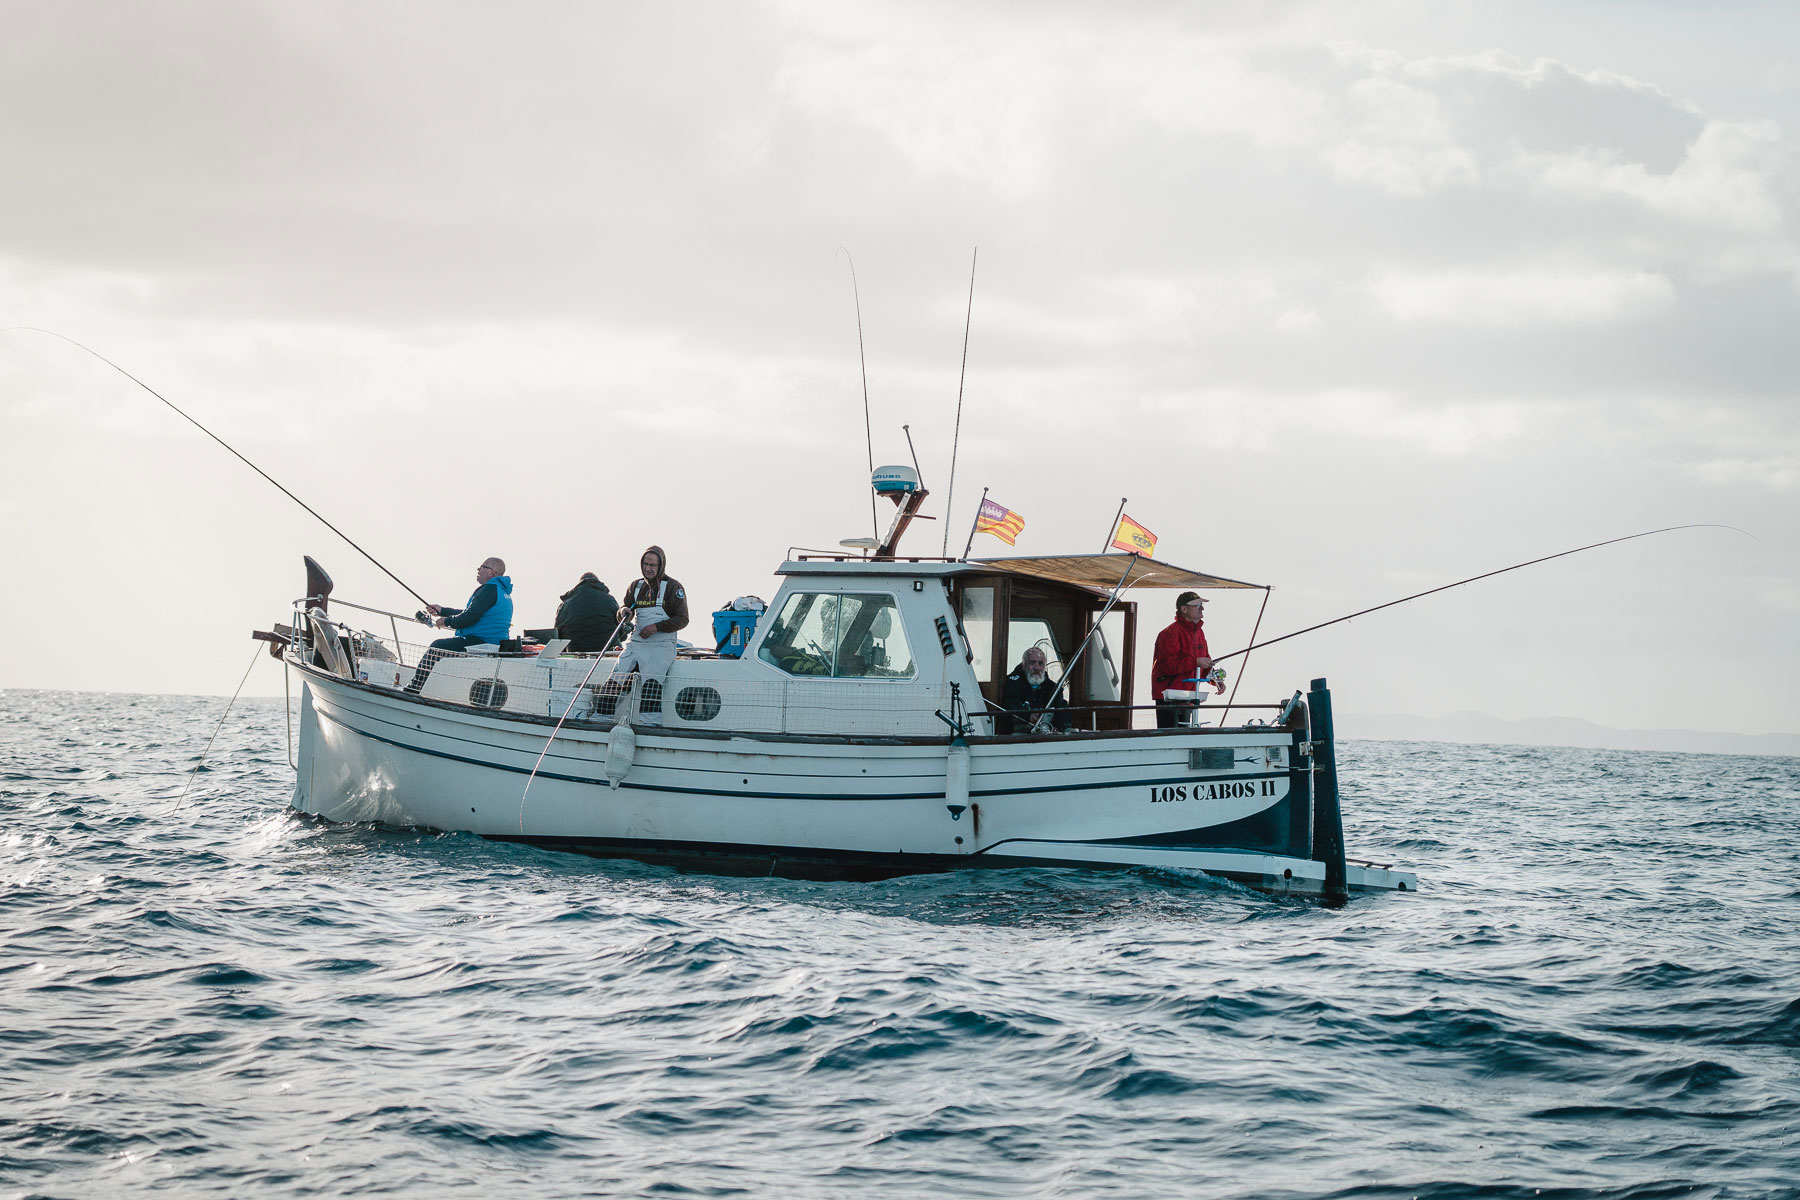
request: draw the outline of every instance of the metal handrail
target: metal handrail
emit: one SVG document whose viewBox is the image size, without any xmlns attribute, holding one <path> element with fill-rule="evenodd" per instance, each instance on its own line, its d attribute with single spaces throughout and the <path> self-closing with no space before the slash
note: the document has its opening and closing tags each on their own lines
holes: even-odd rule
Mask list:
<svg viewBox="0 0 1800 1200">
<path fill-rule="evenodd" d="M 388 616 L 394 619 L 403 619 L 417 624 L 416 614 L 401 614 L 355 603 L 334 596 L 327 599 L 328 606 L 333 604 L 365 612 Z M 308 596 L 294 600 L 293 604 L 297 607 L 306 605 L 318 597 Z"/>
</svg>

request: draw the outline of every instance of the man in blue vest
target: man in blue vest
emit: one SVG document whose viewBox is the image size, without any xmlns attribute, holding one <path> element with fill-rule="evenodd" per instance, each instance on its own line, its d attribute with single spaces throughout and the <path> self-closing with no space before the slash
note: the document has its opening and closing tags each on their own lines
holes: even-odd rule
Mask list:
<svg viewBox="0 0 1800 1200">
<path fill-rule="evenodd" d="M 477 586 L 463 609 L 428 604 L 427 609 L 434 617 L 437 628 L 455 630 L 455 635 L 435 640 L 418 667 L 407 691 L 416 694 L 421 692 L 433 667 L 448 652 L 458 652 L 478 644 L 498 644 L 510 636 L 513 585 L 502 559 L 490 556 L 475 570 Z"/>
</svg>

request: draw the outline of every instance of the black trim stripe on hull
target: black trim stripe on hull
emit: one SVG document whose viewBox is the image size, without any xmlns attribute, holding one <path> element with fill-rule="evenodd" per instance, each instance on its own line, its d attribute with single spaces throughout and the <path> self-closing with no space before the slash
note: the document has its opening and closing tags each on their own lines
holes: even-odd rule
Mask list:
<svg viewBox="0 0 1800 1200">
<path fill-rule="evenodd" d="M 1124 863 L 1103 859 L 1011 857 L 983 852 L 966 855 L 912 854 L 893 852 L 823 850 L 792 847 L 551 836 L 488 834 L 486 840 L 531 845 L 545 849 L 680 867 L 697 867 L 716 874 L 750 874 L 815 879 L 881 879 L 907 875 L 940 873 L 961 869 L 1036 869 L 1046 867 L 1110 870 L 1157 869 L 1154 863 Z M 1166 851 L 1240 855 L 1281 862 L 1307 862 L 1293 856 L 1206 846 L 1160 848 Z M 1235 871 L 1213 867 L 1203 872 L 1255 887 L 1271 876 L 1262 869 Z M 1074 849 L 1082 846 L 1113 847 L 1114 843 L 1058 843 Z"/>
</svg>

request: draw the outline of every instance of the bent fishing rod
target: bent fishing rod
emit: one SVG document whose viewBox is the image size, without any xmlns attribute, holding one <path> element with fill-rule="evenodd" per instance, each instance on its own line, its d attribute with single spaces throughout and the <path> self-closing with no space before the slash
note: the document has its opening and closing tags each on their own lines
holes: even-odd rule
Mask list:
<svg viewBox="0 0 1800 1200">
<path fill-rule="evenodd" d="M 1407 602 L 1526 567 L 1610 545 L 1673 531 L 1704 528 L 1727 529 L 1755 538 L 1746 531 L 1735 526 L 1716 524 L 1689 524 L 1669 527 L 1624 536 L 1545 556 L 1437 587 L 1336 618 L 1219 656 L 1211 658 L 1215 663 L 1247 654 L 1256 649 L 1268 646 Z"/>
<path fill-rule="evenodd" d="M 357 543 L 283 485 L 225 441 L 143 381 L 102 354 L 66 335 L 40 327 L 16 326 L 4 328 L 1 332 L 25 331 L 42 333 L 59 339 L 93 356 L 136 384 L 209 437 L 299 505 L 420 602 L 429 606 L 429 602 Z"/>
</svg>

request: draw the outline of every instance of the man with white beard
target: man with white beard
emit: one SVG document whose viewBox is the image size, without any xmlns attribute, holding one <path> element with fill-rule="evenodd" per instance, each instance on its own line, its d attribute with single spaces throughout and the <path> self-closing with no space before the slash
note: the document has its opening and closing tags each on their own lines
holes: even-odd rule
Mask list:
<svg viewBox="0 0 1800 1200">
<path fill-rule="evenodd" d="M 1070 715 L 1059 685 L 1048 679 L 1046 654 L 1042 648 L 1033 645 L 1023 653 L 1020 664 L 1006 677 L 1002 694 L 1002 707 L 1007 711 L 995 715 L 995 732 L 999 735 L 1050 731 L 1067 732 L 1070 728 Z"/>
</svg>

